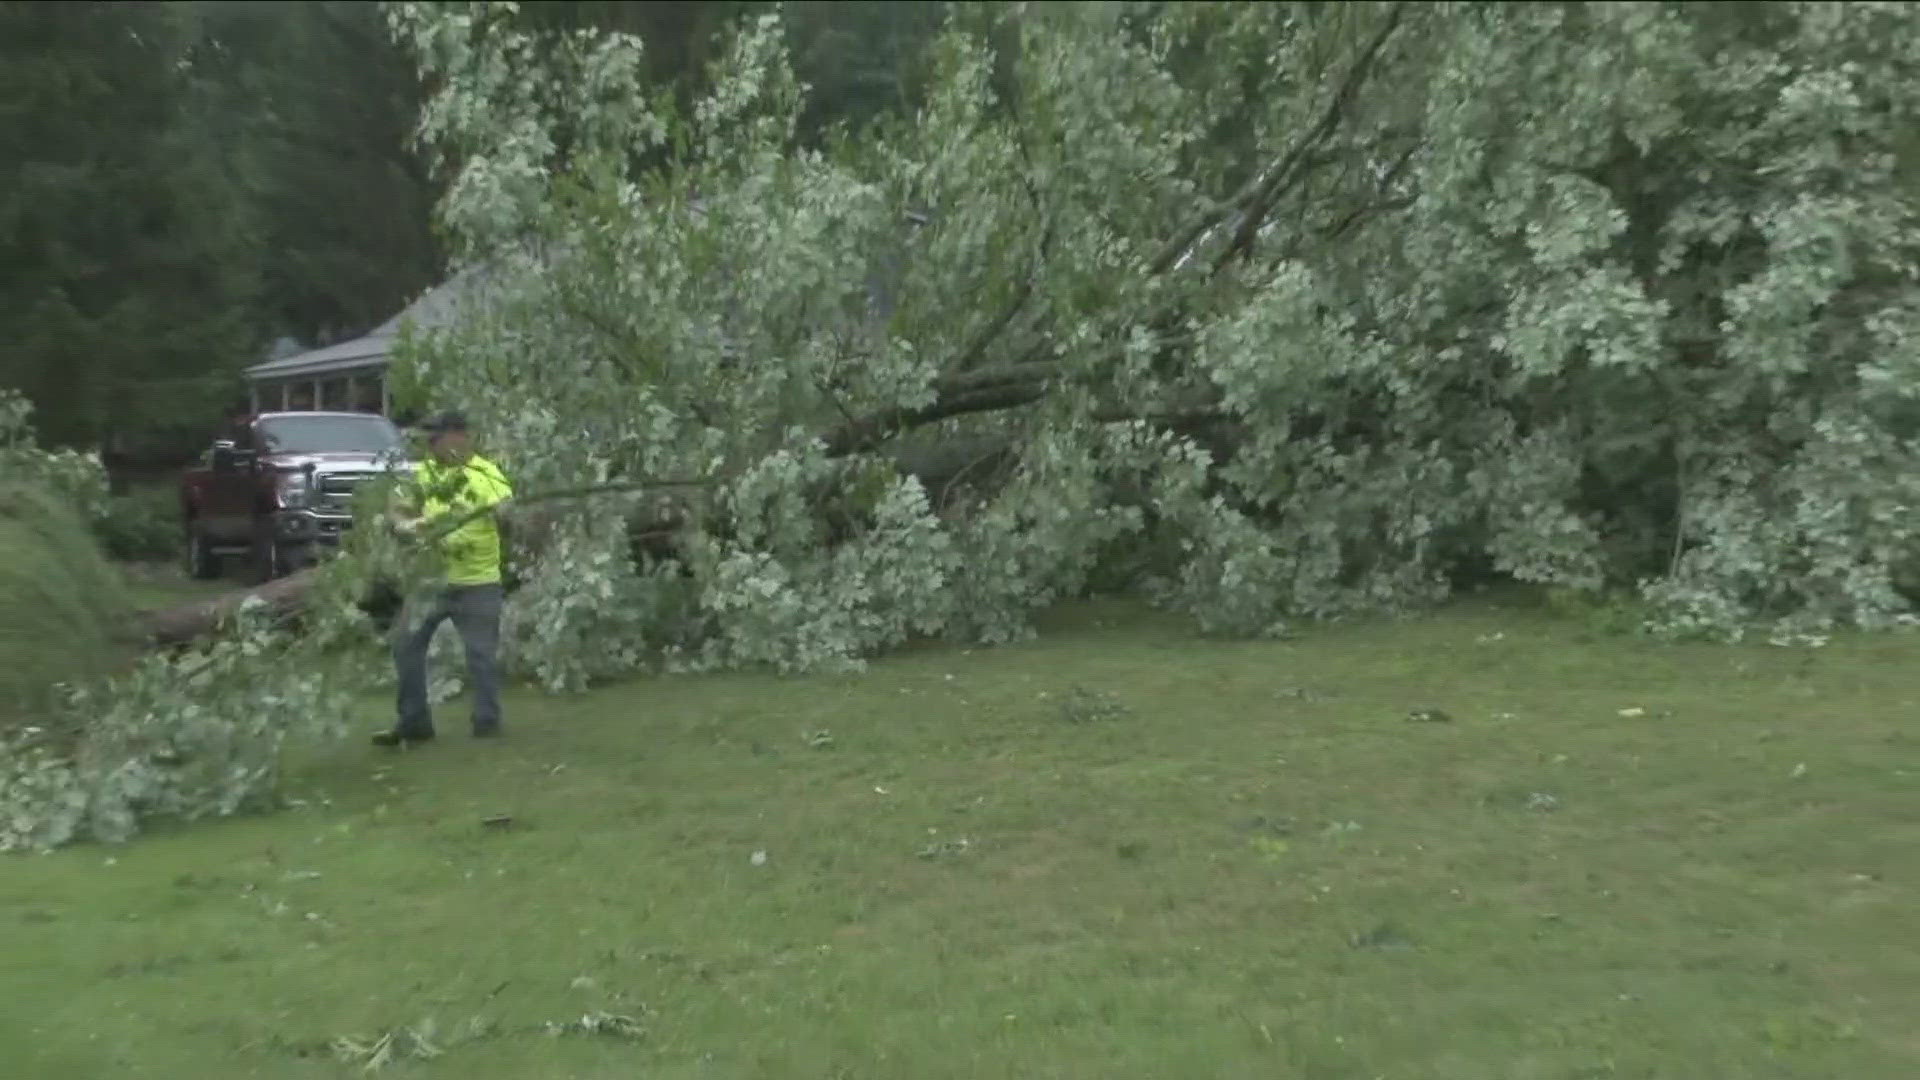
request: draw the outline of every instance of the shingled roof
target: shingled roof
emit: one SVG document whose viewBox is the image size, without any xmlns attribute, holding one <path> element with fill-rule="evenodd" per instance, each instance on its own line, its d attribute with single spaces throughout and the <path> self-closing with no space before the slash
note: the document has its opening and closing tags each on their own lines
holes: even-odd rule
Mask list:
<svg viewBox="0 0 1920 1080">
<path fill-rule="evenodd" d="M 483 276 L 474 269 L 469 269 L 430 289 L 400 312 L 362 337 L 272 360 L 246 368 L 245 375 L 249 380 L 264 381 L 295 377 L 308 377 L 384 366 L 403 326 L 410 324 L 419 330 L 442 327 L 453 323 L 463 301 L 472 293 Z"/>
</svg>

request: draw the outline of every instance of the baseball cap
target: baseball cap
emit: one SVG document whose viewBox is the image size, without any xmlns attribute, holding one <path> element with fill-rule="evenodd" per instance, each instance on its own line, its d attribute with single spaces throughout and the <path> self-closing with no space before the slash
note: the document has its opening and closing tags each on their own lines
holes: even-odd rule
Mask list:
<svg viewBox="0 0 1920 1080">
<path fill-rule="evenodd" d="M 468 428 L 468 423 L 464 414 L 456 410 L 446 410 L 429 416 L 419 424 L 419 429 L 429 434 L 441 434 L 451 432 L 465 432 Z"/>
</svg>

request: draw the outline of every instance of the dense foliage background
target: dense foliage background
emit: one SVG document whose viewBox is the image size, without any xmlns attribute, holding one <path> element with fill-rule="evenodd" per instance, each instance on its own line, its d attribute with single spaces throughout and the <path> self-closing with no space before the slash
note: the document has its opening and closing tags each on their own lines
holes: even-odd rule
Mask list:
<svg viewBox="0 0 1920 1080">
<path fill-rule="evenodd" d="M 0 3 L 0 304 L 11 341 L 0 364 L 0 383 L 28 394 L 45 437 L 58 444 L 102 447 L 115 458 L 167 460 L 204 442 L 213 420 L 240 395 L 237 368 L 258 360 L 276 337 L 313 345 L 367 329 L 434 280 L 439 258 L 430 236 L 431 188 L 406 142 L 419 101 L 417 75 L 383 33 L 377 9 L 356 3 L 31 3 Z"/>
</svg>

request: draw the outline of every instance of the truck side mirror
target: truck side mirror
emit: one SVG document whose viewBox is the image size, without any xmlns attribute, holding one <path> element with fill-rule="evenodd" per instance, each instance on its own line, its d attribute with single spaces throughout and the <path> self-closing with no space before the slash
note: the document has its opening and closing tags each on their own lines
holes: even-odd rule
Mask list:
<svg viewBox="0 0 1920 1080">
<path fill-rule="evenodd" d="M 237 472 L 251 455 L 247 452 L 239 449 L 233 440 L 222 439 L 213 442 L 211 466 L 216 473 L 230 473 Z"/>
</svg>

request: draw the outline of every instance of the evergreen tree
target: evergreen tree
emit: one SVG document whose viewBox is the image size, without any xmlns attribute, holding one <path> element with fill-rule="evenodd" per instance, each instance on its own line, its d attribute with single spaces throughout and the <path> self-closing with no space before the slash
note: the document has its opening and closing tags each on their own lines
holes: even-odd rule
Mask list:
<svg viewBox="0 0 1920 1080">
<path fill-rule="evenodd" d="M 151 424 L 194 427 L 222 402 L 233 372 L 261 336 L 253 305 L 256 232 L 229 160 L 203 151 L 207 116 L 196 85 L 189 28 L 179 9 L 157 4 L 0 2 L 0 305 L 10 341 L 0 355 L 0 382 L 21 389 L 36 403 L 42 434 L 55 443 L 89 444 Z"/>
<path fill-rule="evenodd" d="M 314 346 L 364 333 L 439 280 L 441 265 L 431 226 L 432 205 L 438 193 L 411 141 L 423 93 L 414 67 L 387 34 L 377 5 L 336 0 L 281 3 L 248 1 L 185 4 L 196 35 L 195 74 L 212 113 L 204 152 L 237 163 L 244 202 L 260 230 L 257 271 L 259 316 L 274 332 Z"/>
</svg>

